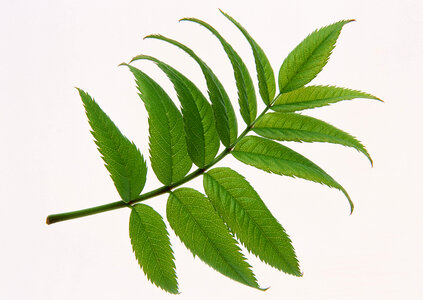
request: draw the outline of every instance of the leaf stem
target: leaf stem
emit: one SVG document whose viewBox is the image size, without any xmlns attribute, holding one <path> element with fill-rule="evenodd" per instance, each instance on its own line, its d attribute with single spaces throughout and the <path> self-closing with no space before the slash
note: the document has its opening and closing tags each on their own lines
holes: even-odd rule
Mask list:
<svg viewBox="0 0 423 300">
<path fill-rule="evenodd" d="M 187 175 L 182 179 L 168 186 L 164 186 L 143 194 L 132 200 L 127 203 L 121 200 L 103 205 L 93 207 L 75 211 L 56 214 L 49 215 L 46 220 L 47 225 L 59 222 L 78 218 L 100 213 L 125 207 L 129 207 L 134 204 L 164 194 L 181 185 L 197 177 L 203 173 L 221 160 L 228 154 L 230 153 L 233 148 L 253 127 L 257 120 L 263 116 L 271 106 L 267 106 L 259 116 L 242 132 L 234 143 L 227 147 L 211 162 L 207 165 L 194 171 Z"/>
</svg>

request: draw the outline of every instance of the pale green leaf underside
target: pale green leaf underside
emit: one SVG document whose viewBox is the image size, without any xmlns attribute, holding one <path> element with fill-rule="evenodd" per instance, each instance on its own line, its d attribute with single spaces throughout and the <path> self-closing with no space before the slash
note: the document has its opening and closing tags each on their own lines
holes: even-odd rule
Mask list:
<svg viewBox="0 0 423 300">
<path fill-rule="evenodd" d="M 165 185 L 169 185 L 183 178 L 191 168 L 192 164 L 187 152 L 187 148 L 183 124 L 183 120 L 181 114 L 173 102 L 162 88 L 152 79 L 140 70 L 129 65 L 126 65 L 135 76 L 138 89 L 140 93 L 140 97 L 144 103 L 149 116 L 149 138 L 151 163 L 153 170 L 160 181 Z"/>
<path fill-rule="evenodd" d="M 358 98 L 372 99 L 381 101 L 380 99 L 370 94 L 355 90 L 333 86 L 307 86 L 290 92 L 279 95 L 271 107 L 272 110 L 283 112 L 291 112 L 325 106 L 344 100 L 350 100 Z"/>
<path fill-rule="evenodd" d="M 202 168 L 213 160 L 220 146 L 220 141 L 216 130 L 216 126 L 212 108 L 204 96 L 194 83 L 172 67 L 157 59 L 150 56 L 140 55 L 131 60 L 147 59 L 155 62 L 169 78 L 172 82 L 182 106 L 182 112 L 188 152 L 192 160 L 198 167 Z"/>
<path fill-rule="evenodd" d="M 364 154 L 372 164 L 372 159 L 364 146 L 353 136 L 325 122 L 308 116 L 292 113 L 284 113 L 276 112 L 263 115 L 254 125 L 253 131 L 264 137 L 281 141 L 312 142 L 327 142 L 352 147 Z"/>
<path fill-rule="evenodd" d="M 337 189 L 343 192 L 350 204 L 351 212 L 353 211 L 353 204 L 345 189 L 323 170 L 315 164 L 300 154 L 276 142 L 264 138 L 253 136 L 247 136 L 242 139 L 235 147 L 231 153 L 234 157 L 242 162 L 271 173 L 293 177 L 297 177 L 323 184 Z"/>
<path fill-rule="evenodd" d="M 242 33 L 247 40 L 250 45 L 252 49 L 255 61 L 257 73 L 259 88 L 259 92 L 262 98 L 263 102 L 267 105 L 271 103 L 275 95 L 276 89 L 275 79 L 273 70 L 270 63 L 261 47 L 259 46 L 246 30 L 245 28 L 229 15 L 222 11 L 220 12 L 233 23 Z"/>
<path fill-rule="evenodd" d="M 208 89 L 210 99 L 214 113 L 216 122 L 217 131 L 222 142 L 226 146 L 231 145 L 237 139 L 237 123 L 236 116 L 229 98 L 223 86 L 211 69 L 209 68 L 207 64 L 196 55 L 193 50 L 182 44 L 174 40 L 165 37 L 161 35 L 149 35 L 144 38 L 152 38 L 162 40 L 174 45 L 186 52 L 190 56 L 198 63 L 205 77 Z"/>
<path fill-rule="evenodd" d="M 204 174 L 203 181 L 205 191 L 209 199 L 216 210 L 231 230 L 246 247 L 251 252 L 257 256 L 263 261 L 276 268 L 292 275 L 301 276 L 301 274 L 295 252 L 290 239 L 283 228 L 270 212 L 257 193 L 242 175 L 229 168 L 215 168 Z"/>
<path fill-rule="evenodd" d="M 178 290 L 177 278 L 175 270 L 174 257 L 165 223 L 160 215 L 152 207 L 142 204 L 138 204 L 132 207 L 129 224 L 129 233 L 133 250 L 140 266 L 149 280 L 157 286 L 170 293 L 177 294 Z"/>
<path fill-rule="evenodd" d="M 93 136 L 107 168 L 118 192 L 123 201 L 128 202 L 136 198 L 141 192 L 145 184 L 146 180 L 147 167 L 144 158 L 136 146 L 125 137 L 106 114 L 102 110 L 90 95 L 79 89 L 78 90 L 83 102 L 92 131 L 91 132 Z"/>
<path fill-rule="evenodd" d="M 201 20 L 193 18 L 183 18 L 182 21 L 191 21 L 201 25 L 206 28 L 219 40 L 231 63 L 233 68 L 238 92 L 238 100 L 240 107 L 240 112 L 243 119 L 248 126 L 255 120 L 257 113 L 257 103 L 255 91 L 253 83 L 247 67 L 238 54 L 233 48 L 220 34 L 217 30 L 207 23 Z"/>
<path fill-rule="evenodd" d="M 254 275 L 251 270 L 251 266 L 247 263 L 238 246 L 235 239 L 231 236 L 226 226 L 217 214 L 208 200 L 198 191 L 188 188 L 181 188 L 171 192 L 167 203 L 167 218 L 170 225 L 180 239 L 191 252 L 219 272 L 232 279 L 252 287 L 259 288 Z"/>
<path fill-rule="evenodd" d="M 326 64 L 338 38 L 343 26 L 354 20 L 343 20 L 327 26 L 315 31 L 305 38 L 287 57 L 284 61 L 280 69 L 278 78 L 280 93 L 285 93 L 304 86 L 317 76 Z"/>
</svg>

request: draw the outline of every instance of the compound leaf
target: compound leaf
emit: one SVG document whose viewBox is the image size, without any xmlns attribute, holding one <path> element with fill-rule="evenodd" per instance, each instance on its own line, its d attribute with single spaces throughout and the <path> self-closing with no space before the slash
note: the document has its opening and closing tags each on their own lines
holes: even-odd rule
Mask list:
<svg viewBox="0 0 423 300">
<path fill-rule="evenodd" d="M 349 202 L 352 213 L 354 207 L 350 198 L 345 189 L 323 170 L 315 164 L 300 154 L 276 142 L 264 138 L 253 136 L 248 136 L 241 139 L 237 144 L 231 153 L 237 159 L 244 163 L 271 173 L 293 177 L 297 177 L 323 184 L 337 189 L 343 192 Z"/>
<path fill-rule="evenodd" d="M 356 138 L 345 132 L 325 122 L 308 116 L 292 113 L 284 113 L 276 112 L 263 115 L 254 125 L 253 131 L 264 137 L 281 141 L 312 142 L 327 142 L 352 147 L 364 154 L 372 164 L 372 160 L 366 149 Z"/>
<path fill-rule="evenodd" d="M 220 218 L 208 200 L 198 191 L 188 188 L 180 188 L 170 193 L 167 205 L 167 218 L 170 225 L 180 239 L 191 252 L 213 268 L 228 277 L 251 287 L 259 288 L 254 275 L 236 243 L 236 241 L 230 234 L 226 226 Z"/>
<path fill-rule="evenodd" d="M 216 122 L 217 131 L 222 142 L 226 146 L 231 145 L 237 139 L 237 122 L 234 110 L 227 94 L 223 86 L 216 76 L 204 61 L 199 58 L 190 48 L 174 40 L 165 37 L 161 35 L 149 35 L 144 38 L 153 38 L 165 41 L 174 45 L 186 52 L 189 55 L 198 63 L 205 77 L 208 89 L 210 99 L 214 113 Z"/>
<path fill-rule="evenodd" d="M 107 168 L 118 192 L 123 201 L 128 202 L 138 196 L 141 192 L 145 184 L 146 180 L 147 167 L 144 158 L 136 146 L 125 137 L 90 95 L 79 89 L 77 89 L 83 102 L 88 120 L 92 130 L 91 132 L 93 136 Z"/>
<path fill-rule="evenodd" d="M 275 95 L 276 87 L 274 73 L 269 61 L 261 47 L 259 46 L 246 30 L 243 26 L 230 16 L 221 10 L 221 13 L 233 23 L 242 33 L 247 40 L 250 45 L 252 49 L 255 61 L 257 73 L 259 88 L 259 92 L 261 96 L 263 101 L 266 105 L 270 105 Z"/>
<path fill-rule="evenodd" d="M 279 95 L 275 100 L 274 104 L 271 107 L 272 110 L 282 112 L 291 112 L 325 106 L 344 100 L 351 100 L 357 98 L 363 98 L 383 101 L 372 95 L 356 90 L 332 86 L 307 86 L 290 92 Z"/>
<path fill-rule="evenodd" d="M 135 57 L 132 61 L 142 59 L 147 59 L 155 62 L 169 78 L 172 82 L 182 106 L 182 112 L 188 152 L 192 160 L 198 167 L 202 168 L 213 160 L 220 146 L 220 141 L 216 130 L 216 126 L 212 108 L 204 96 L 194 83 L 172 67 L 157 59 L 150 56 L 140 55 Z"/>
<path fill-rule="evenodd" d="M 184 18 L 181 20 L 194 22 L 201 25 L 209 30 L 219 40 L 231 63 L 233 68 L 238 92 L 238 103 L 239 101 L 241 115 L 246 124 L 249 125 L 255 120 L 257 113 L 257 103 L 255 91 L 253 83 L 247 67 L 238 54 L 228 42 L 221 36 L 219 32 L 206 22 L 195 18 Z"/>
<path fill-rule="evenodd" d="M 204 186 L 207 196 L 218 213 L 231 230 L 246 247 L 251 252 L 258 256 L 261 260 L 278 269 L 290 274 L 297 276 L 301 276 L 301 274 L 295 252 L 290 239 L 283 228 L 270 212 L 258 194 L 242 175 L 229 168 L 215 168 L 204 174 L 203 181 Z"/>
<path fill-rule="evenodd" d="M 187 152 L 187 148 L 182 118 L 181 114 L 173 102 L 163 89 L 152 79 L 147 75 L 138 69 L 129 65 L 125 64 L 135 76 L 140 97 L 144 103 L 149 116 L 149 135 L 151 163 L 153 170 L 160 181 L 165 185 L 169 185 L 183 178 L 191 168 L 192 164 Z"/>
<path fill-rule="evenodd" d="M 338 38 L 342 28 L 346 24 L 355 20 L 343 20 L 324 27 L 315 31 L 305 38 L 287 57 L 284 61 L 280 69 L 278 78 L 280 93 L 286 93 L 301 87 L 310 82 L 323 68 L 326 64 Z"/>
<path fill-rule="evenodd" d="M 170 293 L 178 294 L 178 287 L 173 254 L 166 226 L 160 214 L 149 206 L 142 204 L 138 204 L 132 207 L 129 224 L 129 233 L 133 250 L 140 266 L 149 280 L 157 286 Z"/>
</svg>

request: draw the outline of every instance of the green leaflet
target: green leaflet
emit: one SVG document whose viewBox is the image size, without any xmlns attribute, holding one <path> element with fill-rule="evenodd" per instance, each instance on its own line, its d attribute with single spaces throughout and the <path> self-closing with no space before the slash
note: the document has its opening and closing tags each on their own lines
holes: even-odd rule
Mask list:
<svg viewBox="0 0 423 300">
<path fill-rule="evenodd" d="M 144 158 L 135 145 L 125 137 L 89 94 L 78 88 L 79 93 L 84 105 L 89 123 L 92 129 L 91 132 L 93 136 L 107 168 L 118 192 L 123 201 L 128 202 L 136 198 L 141 192 L 145 184 L 146 180 L 147 167 Z"/>
<path fill-rule="evenodd" d="M 231 153 L 237 159 L 244 163 L 271 173 L 293 177 L 297 177 L 323 184 L 337 189 L 343 192 L 349 202 L 352 213 L 354 207 L 350 198 L 345 189 L 323 170 L 315 164 L 300 154 L 278 143 L 264 138 L 252 136 L 247 136 L 240 140 Z"/>
<path fill-rule="evenodd" d="M 165 223 L 160 215 L 152 207 L 142 204 L 138 204 L 132 207 L 129 224 L 129 233 L 133 250 L 140 266 L 149 280 L 157 286 L 170 293 L 177 294 L 178 290 L 177 278 L 175 271 L 174 257 Z"/>
<path fill-rule="evenodd" d="M 154 38 L 168 42 L 176 46 L 184 51 L 192 57 L 199 65 L 205 77 L 208 89 L 209 96 L 211 100 L 216 122 L 217 131 L 222 142 L 225 146 L 229 146 L 237 139 L 237 122 L 234 110 L 227 94 L 221 83 L 209 67 L 188 47 L 174 40 L 165 37 L 161 35 L 149 35 L 144 38 Z"/>
<path fill-rule="evenodd" d="M 238 103 L 239 101 L 241 115 L 246 124 L 249 125 L 255 120 L 257 113 L 257 103 L 255 91 L 253 83 L 251 77 L 245 64 L 242 60 L 238 54 L 228 42 L 221 36 L 219 32 L 207 23 L 201 20 L 194 18 L 183 18 L 182 21 L 189 21 L 194 22 L 201 25 L 211 31 L 214 36 L 219 40 L 223 47 L 227 55 L 231 62 L 234 72 L 237 87 L 238 91 Z"/>
<path fill-rule="evenodd" d="M 355 20 L 343 20 L 327 26 L 313 32 L 300 43 L 287 57 L 284 61 L 280 69 L 278 78 L 280 93 L 286 93 L 301 87 L 310 82 L 323 68 L 326 64 L 333 49 L 334 49 L 336 41 L 344 25 Z"/>
<path fill-rule="evenodd" d="M 276 268 L 292 275 L 301 276 L 301 274 L 295 252 L 290 239 L 283 228 L 270 212 L 257 193 L 245 179 L 242 175 L 229 168 L 215 168 L 204 174 L 203 181 L 204 186 L 207 196 L 218 213 L 231 230 L 246 247 L 250 251 L 256 255 L 263 261 Z"/>
<path fill-rule="evenodd" d="M 259 87 L 259 91 L 263 101 L 266 105 L 270 105 L 275 95 L 276 89 L 275 79 L 273 70 L 263 50 L 262 49 L 242 26 L 237 21 L 227 14 L 221 10 L 221 13 L 233 23 L 242 33 L 245 37 L 249 43 L 252 49 L 255 61 L 257 73 Z"/>
<path fill-rule="evenodd" d="M 140 97 L 144 103 L 149 116 L 149 130 L 150 134 L 149 138 L 150 146 L 151 165 L 158 179 L 165 185 L 169 185 L 183 178 L 191 168 L 192 163 L 188 155 L 182 117 L 178 109 L 163 89 L 153 80 L 146 74 L 134 67 L 125 64 L 135 76 L 138 89 L 140 92 Z"/>
<path fill-rule="evenodd" d="M 191 252 L 219 272 L 232 279 L 252 287 L 259 288 L 254 275 L 237 245 L 235 240 L 230 234 L 226 226 L 217 214 L 208 200 L 198 191 L 188 188 L 181 188 L 170 193 L 167 205 L 167 218 L 170 225 L 180 239 Z"/>
<path fill-rule="evenodd" d="M 291 112 L 325 106 L 344 100 L 351 100 L 357 98 L 361 98 L 372 99 L 382 101 L 378 98 L 370 94 L 355 90 L 333 86 L 307 86 L 290 92 L 279 95 L 271 107 L 272 110 L 283 112 Z"/>
<path fill-rule="evenodd" d="M 265 137 L 282 141 L 311 142 L 324 142 L 333 143 L 355 148 L 357 150 L 363 153 L 369 160 L 372 164 L 372 160 L 369 154 L 365 148 L 356 138 L 345 132 L 323 121 L 311 117 L 293 113 L 283 113 L 277 112 L 263 115 L 254 125 L 253 131 L 258 134 Z"/>
<path fill-rule="evenodd" d="M 207 100 L 198 88 L 187 78 L 179 72 L 170 66 L 150 56 L 140 55 L 135 57 L 132 61 L 142 59 L 146 59 L 154 61 L 168 77 L 172 82 L 182 106 L 182 112 L 184 123 L 184 127 L 186 135 L 187 149 L 192 161 L 199 167 L 202 168 L 213 160 L 220 146 L 220 141 L 216 129 L 215 121 L 212 109 Z"/>
</svg>

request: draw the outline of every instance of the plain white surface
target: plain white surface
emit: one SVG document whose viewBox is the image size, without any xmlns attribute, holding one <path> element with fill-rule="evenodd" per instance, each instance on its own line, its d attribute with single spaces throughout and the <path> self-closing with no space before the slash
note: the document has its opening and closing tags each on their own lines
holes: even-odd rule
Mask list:
<svg viewBox="0 0 423 300">
<path fill-rule="evenodd" d="M 423 253 L 421 177 L 422 164 L 421 117 L 423 107 L 421 94 L 422 70 L 422 2 L 418 0 L 385 1 L 198 1 L 3 1 L 0 10 L 0 123 L 1 144 L 0 151 L 0 233 L 0 299 L 209 299 L 423 299 Z M 272 288 L 265 292 L 256 291 L 223 277 L 190 254 L 172 233 L 171 238 L 175 252 L 181 295 L 171 296 L 150 284 L 138 266 L 132 253 L 127 229 L 129 212 L 124 209 L 48 226 L 44 222 L 47 215 L 116 201 L 118 196 L 92 140 L 82 105 L 74 86 L 81 87 L 91 94 L 125 134 L 136 143 L 144 154 L 148 154 L 146 112 L 136 93 L 133 80 L 128 70 L 117 65 L 140 53 L 153 55 L 169 63 L 189 76 L 205 91 L 204 81 L 197 65 L 181 51 L 160 41 L 142 40 L 142 36 L 152 33 L 160 33 L 188 44 L 216 71 L 232 99 L 237 99 L 231 67 L 219 43 L 204 29 L 194 24 L 177 22 L 182 17 L 198 17 L 213 24 L 233 45 L 246 62 L 255 81 L 254 62 L 248 45 L 239 32 L 217 11 L 223 9 L 243 24 L 268 55 L 276 74 L 284 58 L 307 34 L 317 28 L 345 18 L 354 18 L 358 21 L 345 26 L 329 64 L 313 83 L 337 85 L 366 91 L 386 100 L 384 104 L 366 100 L 346 102 L 309 112 L 356 136 L 366 145 L 375 162 L 372 169 L 365 157 L 354 150 L 326 144 L 291 144 L 294 148 L 321 166 L 348 190 L 356 205 L 356 212 L 349 217 L 347 201 L 340 192 L 314 183 L 267 174 L 227 158 L 219 164 L 233 167 L 247 177 L 292 238 L 304 273 L 304 278 L 295 278 L 279 272 L 249 255 L 249 259 L 262 286 Z M 152 75 L 174 96 L 171 86 L 164 76 L 148 61 L 135 64 Z M 163 214 L 166 198 L 162 196 L 147 202 Z M 145 192 L 159 186 L 150 168 Z M 201 189 L 201 180 L 197 179 L 190 186 Z"/>
</svg>

